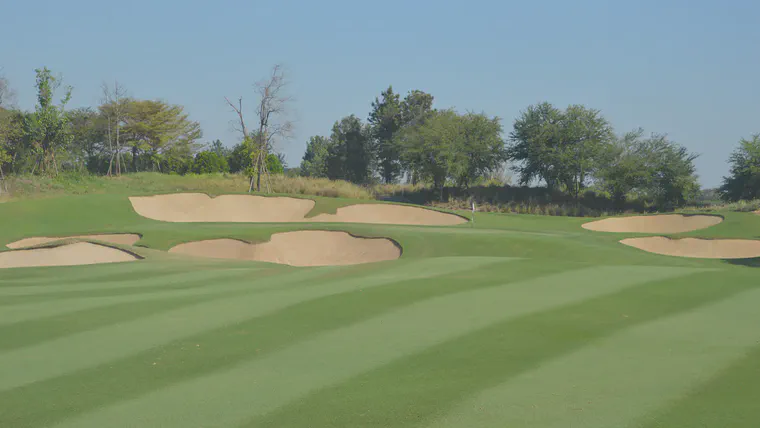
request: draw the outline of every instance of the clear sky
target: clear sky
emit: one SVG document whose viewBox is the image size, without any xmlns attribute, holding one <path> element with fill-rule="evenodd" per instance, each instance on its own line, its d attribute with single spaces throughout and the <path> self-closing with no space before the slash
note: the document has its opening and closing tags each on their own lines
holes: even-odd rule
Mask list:
<svg viewBox="0 0 760 428">
<path fill-rule="evenodd" d="M 100 82 L 118 79 L 134 97 L 163 99 L 184 106 L 194 120 L 200 121 L 207 141 L 219 138 L 230 147 L 237 139 L 230 122 L 234 117 L 222 98 L 243 96 L 253 110 L 252 84 L 266 75 L 273 64 L 282 62 L 289 70 L 297 127 L 296 138 L 280 147 L 292 167 L 298 164 L 309 135 L 328 135 L 334 121 L 352 112 L 365 119 L 373 99 L 390 84 L 402 94 L 413 88 L 433 93 L 436 107 L 483 111 L 503 118 L 507 133 L 518 113 L 528 105 L 545 100 L 562 107 L 576 103 L 600 109 L 620 133 L 641 126 L 647 131 L 663 133 L 701 155 L 696 164 L 703 186 L 716 186 L 727 172 L 726 159 L 738 140 L 760 130 L 760 2 L 751 0 L 527 1 L 383 0 L 262 1 L 138 0 L 116 3 L 91 0 L 37 1 L 3 1 L 0 31 L 0 67 L 15 89 L 20 107 L 34 107 L 34 68 L 45 66 L 63 75 L 65 82 L 74 86 L 72 106 L 98 105 Z"/>
</svg>

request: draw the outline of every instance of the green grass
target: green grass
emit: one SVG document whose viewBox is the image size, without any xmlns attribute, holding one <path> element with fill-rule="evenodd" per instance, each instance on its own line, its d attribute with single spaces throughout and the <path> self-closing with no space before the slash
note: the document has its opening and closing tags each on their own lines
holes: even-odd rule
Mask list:
<svg viewBox="0 0 760 428">
<path fill-rule="evenodd" d="M 129 194 L 166 193 L 166 188 L 116 190 L 0 203 L 0 246 L 25 237 L 114 232 L 141 233 L 135 252 L 146 258 L 138 262 L 91 266 L 0 270 L 0 427 L 422 427 L 700 427 L 756 427 L 760 422 L 760 371 L 756 360 L 760 354 L 760 273 L 758 261 L 733 262 L 657 256 L 619 244 L 618 239 L 637 235 L 590 232 L 579 226 L 590 219 L 509 214 L 476 214 L 475 222 L 451 227 L 398 226 L 359 224 L 283 224 L 165 223 L 139 217 L 126 199 Z M 404 247 L 401 260 L 348 267 L 296 268 L 262 263 L 190 259 L 164 252 L 179 242 L 224 237 L 260 241 L 277 232 L 304 229 L 345 230 L 358 235 L 391 237 Z M 760 238 L 760 215 L 718 210 L 726 221 L 708 229 L 673 236 Z M 315 197 L 315 214 L 364 200 Z"/>
</svg>

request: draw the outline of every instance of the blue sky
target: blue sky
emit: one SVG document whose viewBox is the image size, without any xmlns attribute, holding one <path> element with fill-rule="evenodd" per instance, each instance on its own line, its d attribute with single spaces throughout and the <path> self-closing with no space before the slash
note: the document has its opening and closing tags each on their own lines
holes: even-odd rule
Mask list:
<svg viewBox="0 0 760 428">
<path fill-rule="evenodd" d="M 716 186 L 727 172 L 726 159 L 740 138 L 760 131 L 760 2 L 752 1 L 518 1 L 396 1 L 367 2 L 334 0 L 314 2 L 279 1 L 133 1 L 117 5 L 95 0 L 42 1 L 6 1 L 0 33 L 0 67 L 16 91 L 20 107 L 31 108 L 34 102 L 34 69 L 46 65 L 74 87 L 73 106 L 98 105 L 100 82 L 118 80 L 137 98 L 159 98 L 183 106 L 203 127 L 206 141 L 219 138 L 231 146 L 238 138 L 230 124 L 234 117 L 222 98 L 243 96 L 253 110 L 252 84 L 267 74 L 273 63 L 283 63 L 289 71 L 297 130 L 295 138 L 279 147 L 291 166 L 298 164 L 309 135 L 328 135 L 334 121 L 352 112 L 365 119 L 373 99 L 390 84 L 401 94 L 417 88 L 434 94 L 435 106 L 480 111 L 503 118 L 507 133 L 519 112 L 533 102 L 548 101 L 559 106 L 581 104 L 601 110 L 620 133 L 640 126 L 649 132 L 667 133 L 672 139 L 701 154 L 697 164 L 703 186 Z"/>
</svg>

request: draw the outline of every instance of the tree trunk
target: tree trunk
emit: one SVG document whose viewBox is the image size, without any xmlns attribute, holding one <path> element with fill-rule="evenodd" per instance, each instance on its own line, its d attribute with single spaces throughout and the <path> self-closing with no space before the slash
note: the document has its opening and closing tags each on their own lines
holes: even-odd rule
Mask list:
<svg viewBox="0 0 760 428">
<path fill-rule="evenodd" d="M 132 158 L 133 168 L 134 172 L 137 172 L 137 154 L 138 150 L 136 146 L 135 145 L 132 149 L 133 160 Z"/>
<path fill-rule="evenodd" d="M 111 177 L 112 173 L 112 171 L 114 156 L 115 152 L 114 154 L 111 138 L 111 125 L 110 116 L 108 119 L 108 135 L 109 151 L 110 149 L 112 155 L 109 161 L 109 165 L 107 173 L 107 176 Z"/>
<path fill-rule="evenodd" d="M 120 138 L 119 122 L 119 118 L 117 114 L 116 129 L 116 172 L 117 176 L 121 175 L 120 152 L 120 143 L 119 136 Z"/>
<path fill-rule="evenodd" d="M 59 173 L 55 156 L 55 151 L 52 151 L 51 154 L 53 164 L 55 172 L 56 177 Z"/>
<path fill-rule="evenodd" d="M 260 168 L 257 172 L 256 184 L 257 192 L 260 192 L 261 190 L 261 173 Z"/>
<path fill-rule="evenodd" d="M 262 156 L 263 151 L 260 151 L 257 161 L 257 166 L 256 170 L 257 174 L 256 184 L 257 192 L 261 192 L 261 173 L 263 165 L 263 161 Z"/>
</svg>

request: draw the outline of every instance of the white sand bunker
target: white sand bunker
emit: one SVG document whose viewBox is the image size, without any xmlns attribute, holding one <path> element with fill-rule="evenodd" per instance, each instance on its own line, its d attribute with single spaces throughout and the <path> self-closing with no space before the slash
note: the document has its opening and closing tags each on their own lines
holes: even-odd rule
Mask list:
<svg viewBox="0 0 760 428">
<path fill-rule="evenodd" d="M 54 247 L 0 252 L 0 268 L 59 266 L 88 265 L 95 264 L 136 261 L 140 259 L 136 256 L 118 249 L 91 243 L 82 242 Z"/>
<path fill-rule="evenodd" d="M 700 239 L 694 238 L 672 239 L 661 237 L 644 237 L 626 239 L 619 241 L 623 244 L 649 252 L 658 254 L 683 257 L 696 258 L 727 259 L 739 259 L 760 257 L 760 241 L 736 239 Z"/>
<path fill-rule="evenodd" d="M 359 204 L 338 208 L 336 214 L 321 214 L 311 218 L 305 218 L 315 204 L 314 200 L 283 197 L 267 197 L 248 195 L 225 195 L 212 198 L 204 194 L 187 193 L 144 197 L 130 197 L 133 207 L 138 214 L 151 219 L 172 222 L 340 222 L 411 225 L 454 225 L 469 221 L 461 216 L 418 207 L 389 204 Z"/>
<path fill-rule="evenodd" d="M 220 239 L 192 242 L 178 245 L 170 249 L 170 252 L 202 257 L 260 261 L 298 266 L 314 266 L 349 265 L 398 259 L 402 251 L 392 240 L 384 238 L 362 238 L 353 236 L 345 232 L 329 231 L 295 231 L 273 234 L 268 242 L 252 244 L 232 239 Z"/>
<path fill-rule="evenodd" d="M 583 224 L 583 228 L 594 231 L 607 232 L 652 233 L 679 233 L 703 229 L 720 223 L 724 220 L 719 216 L 701 215 L 690 215 L 671 214 L 667 215 L 639 216 L 610 218 Z"/>
<path fill-rule="evenodd" d="M 95 240 L 113 244 L 126 245 L 132 245 L 141 239 L 140 235 L 134 234 L 92 234 L 90 235 L 81 235 L 61 237 L 37 237 L 27 238 L 8 244 L 7 247 L 13 249 L 27 248 L 52 242 L 65 239 L 74 239 Z"/>
<path fill-rule="evenodd" d="M 213 198 L 205 194 L 195 193 L 160 195 L 144 197 L 129 197 L 135 211 L 140 215 L 151 219 L 169 222 L 289 222 L 302 221 L 306 214 L 312 209 L 315 204 L 314 200 L 283 197 L 266 197 L 251 195 L 224 195 Z"/>
</svg>

